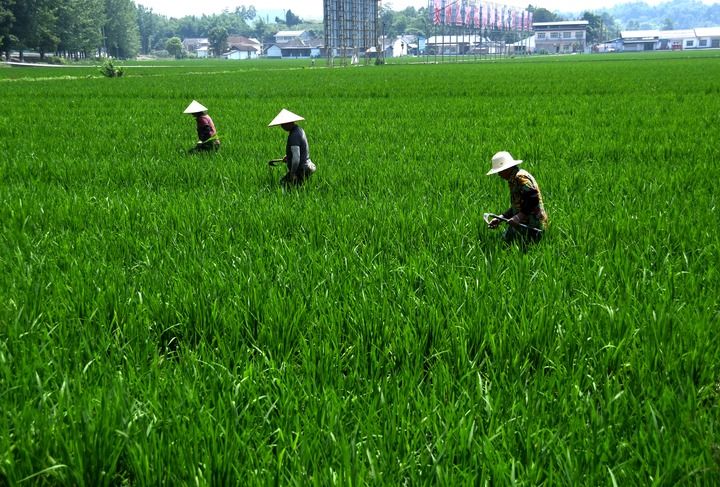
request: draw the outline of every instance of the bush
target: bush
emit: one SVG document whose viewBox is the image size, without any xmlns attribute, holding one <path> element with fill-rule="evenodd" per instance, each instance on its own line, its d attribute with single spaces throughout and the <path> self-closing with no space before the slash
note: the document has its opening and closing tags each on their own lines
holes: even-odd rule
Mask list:
<svg viewBox="0 0 720 487">
<path fill-rule="evenodd" d="M 49 64 L 60 65 L 66 65 L 68 64 L 68 60 L 62 57 L 56 56 L 50 56 L 46 58 L 46 62 Z"/>
<path fill-rule="evenodd" d="M 124 74 L 124 70 L 121 66 L 116 66 L 111 59 L 107 59 L 103 64 L 100 70 L 101 74 L 107 77 L 113 78 L 114 77 L 122 77 Z"/>
</svg>

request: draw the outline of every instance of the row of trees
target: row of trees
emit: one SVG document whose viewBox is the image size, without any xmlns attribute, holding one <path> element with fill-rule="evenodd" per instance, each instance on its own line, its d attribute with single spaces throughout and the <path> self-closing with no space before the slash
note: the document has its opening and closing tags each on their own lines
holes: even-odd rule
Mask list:
<svg viewBox="0 0 720 487">
<path fill-rule="evenodd" d="M 91 56 L 103 50 L 114 57 L 128 57 L 134 55 L 138 48 L 138 26 L 135 4 L 130 0 L 0 0 L 0 49 L 8 58 L 10 51 L 19 51 L 21 59 L 25 50 L 39 51 L 41 58 L 50 53 L 57 53 L 66 57 L 77 58 Z"/>
<path fill-rule="evenodd" d="M 271 31 L 270 24 L 258 18 L 252 27 L 249 22 L 257 16 L 255 7 L 238 6 L 233 12 L 226 11 L 218 15 L 188 16 L 177 19 L 156 14 L 151 10 L 130 0 L 0 0 L 0 51 L 8 59 L 11 51 L 17 51 L 21 59 L 26 51 L 37 51 L 42 59 L 49 54 L 56 54 L 63 57 L 77 59 L 104 54 L 118 58 L 129 58 L 141 53 L 147 54 L 155 50 L 165 50 L 169 39 L 192 37 L 211 37 L 219 44 L 229 35 L 244 35 L 265 38 Z M 303 21 L 288 9 L 286 16 L 289 25 L 295 25 Z"/>
</svg>

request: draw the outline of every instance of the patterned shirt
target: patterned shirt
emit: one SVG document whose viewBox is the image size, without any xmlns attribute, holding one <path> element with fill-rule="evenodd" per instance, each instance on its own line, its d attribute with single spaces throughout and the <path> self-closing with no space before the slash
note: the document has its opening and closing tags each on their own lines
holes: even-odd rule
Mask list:
<svg viewBox="0 0 720 487">
<path fill-rule="evenodd" d="M 548 220 L 539 186 L 531 174 L 524 170 L 518 169 L 516 173 L 508 180 L 511 206 L 503 215 L 506 218 L 510 218 L 520 214 L 519 222 L 535 228 L 545 228 L 547 224 Z"/>
<path fill-rule="evenodd" d="M 200 142 L 205 142 L 217 134 L 216 130 L 213 122 L 209 115 L 205 114 L 196 118 L 197 124 L 197 129 L 198 137 Z"/>
</svg>

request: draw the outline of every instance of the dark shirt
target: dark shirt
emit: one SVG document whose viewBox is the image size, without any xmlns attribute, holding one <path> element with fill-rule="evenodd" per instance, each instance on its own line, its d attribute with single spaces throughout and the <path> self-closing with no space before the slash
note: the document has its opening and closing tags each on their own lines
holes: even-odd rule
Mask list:
<svg viewBox="0 0 720 487">
<path fill-rule="evenodd" d="M 309 148 L 307 139 L 304 130 L 296 124 L 289 133 L 286 146 L 286 151 L 287 163 L 289 171 L 296 173 L 302 169 L 310 158 Z M 298 161 L 293 161 L 293 155 L 291 147 L 298 146 L 300 151 L 300 157 Z"/>
</svg>

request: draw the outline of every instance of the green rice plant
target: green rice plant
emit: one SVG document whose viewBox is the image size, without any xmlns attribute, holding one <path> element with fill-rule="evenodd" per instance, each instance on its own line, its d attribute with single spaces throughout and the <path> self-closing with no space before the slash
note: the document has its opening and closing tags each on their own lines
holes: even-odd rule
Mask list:
<svg viewBox="0 0 720 487">
<path fill-rule="evenodd" d="M 717 435 L 720 400 L 717 290 L 719 286 L 716 178 L 719 69 L 716 56 L 632 56 L 517 59 L 487 63 L 302 69 L 304 64 L 193 62 L 127 65 L 124 79 L 110 84 L 90 68 L 2 71 L 0 84 L 9 102 L 0 125 L 0 381 L 0 482 L 75 485 L 225 483 L 340 484 L 715 484 L 720 476 Z M 482 222 L 483 211 L 504 211 L 509 200 L 504 181 L 485 175 L 493 153 L 509 149 L 537 177 L 552 221 L 543 242 L 529 249 L 507 248 Z M 300 190 L 283 192 L 266 160 L 284 154 L 286 133 L 265 126 L 283 106 L 302 115 L 318 173 Z M 222 149 L 206 157 L 185 154 L 195 139 L 193 120 L 181 112 L 192 98 L 206 105 L 222 136 Z"/>
</svg>

